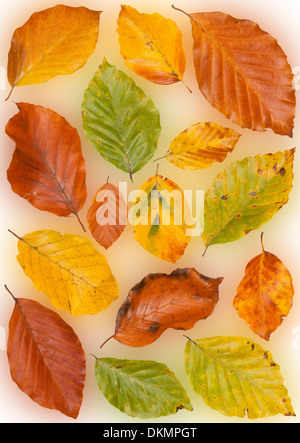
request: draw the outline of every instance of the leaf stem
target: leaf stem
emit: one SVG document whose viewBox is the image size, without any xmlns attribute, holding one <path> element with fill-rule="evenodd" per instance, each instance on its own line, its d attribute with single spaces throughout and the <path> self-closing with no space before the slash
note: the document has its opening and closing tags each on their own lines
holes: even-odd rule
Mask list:
<svg viewBox="0 0 300 443">
<path fill-rule="evenodd" d="M 20 237 L 12 231 L 9 229 L 8 228 L 8 232 L 12 234 L 14 236 L 20 240 L 21 240 L 21 237 Z"/>
<path fill-rule="evenodd" d="M 115 334 L 111 336 L 106 340 L 104 342 L 100 347 L 101 350 L 105 344 L 113 338 L 114 338 Z"/>
<path fill-rule="evenodd" d="M 261 236 L 261 244 L 263 252 L 265 252 L 263 241 L 263 237 L 264 233 L 262 231 Z"/>
<path fill-rule="evenodd" d="M 208 249 L 209 245 L 207 245 L 205 249 L 203 255 L 202 253 L 202 257 L 204 257 Z"/>
<path fill-rule="evenodd" d="M 7 291 L 11 296 L 15 302 L 16 303 L 17 303 L 17 299 L 12 293 L 9 289 L 6 284 L 4 286 Z"/>
<path fill-rule="evenodd" d="M 8 101 L 11 96 L 12 93 L 15 87 L 16 86 L 12 86 L 10 91 L 9 94 L 5 100 L 6 101 Z"/>
<path fill-rule="evenodd" d="M 82 222 L 81 221 L 77 212 L 74 212 L 74 213 L 80 224 L 84 232 L 86 232 L 86 230 Z"/>
</svg>

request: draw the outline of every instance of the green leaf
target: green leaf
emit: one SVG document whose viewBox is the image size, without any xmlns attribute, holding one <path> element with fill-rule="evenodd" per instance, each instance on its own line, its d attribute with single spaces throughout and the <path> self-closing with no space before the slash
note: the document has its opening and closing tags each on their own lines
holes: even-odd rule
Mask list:
<svg viewBox="0 0 300 443">
<path fill-rule="evenodd" d="M 152 157 L 156 149 L 161 130 L 160 123 L 160 116 L 151 99 L 123 72 L 110 65 L 105 59 L 87 88 L 82 106 L 83 127 L 88 139 L 104 158 L 120 169 L 130 174 L 130 176 L 141 169 Z"/>
<path fill-rule="evenodd" d="M 230 165 L 216 177 L 205 197 L 204 222 L 204 231 L 202 235 L 205 246 L 235 241 L 270 220 L 277 211 L 288 201 L 293 179 L 293 163 L 295 148 L 287 151 L 249 157 Z"/>
<path fill-rule="evenodd" d="M 166 365 L 152 361 L 126 360 L 122 360 L 110 358 L 103 358 L 101 359 L 96 359 L 95 374 L 98 385 L 103 394 L 110 403 L 121 411 L 130 416 L 146 419 L 169 415 L 175 413 L 180 409 L 186 409 L 192 412 L 192 406 L 185 390 L 172 372 L 168 369 Z"/>
<path fill-rule="evenodd" d="M 295 415 L 291 403 L 287 390 L 284 386 L 279 366 L 273 361 L 272 356 L 268 351 L 264 351 L 261 346 L 244 337 L 213 337 L 193 341 L 189 339 L 185 349 L 185 367 L 193 388 L 197 394 L 201 395 L 208 406 L 228 416 L 244 417 L 247 413 L 250 419 L 262 418 L 280 413 L 287 416 Z"/>
</svg>

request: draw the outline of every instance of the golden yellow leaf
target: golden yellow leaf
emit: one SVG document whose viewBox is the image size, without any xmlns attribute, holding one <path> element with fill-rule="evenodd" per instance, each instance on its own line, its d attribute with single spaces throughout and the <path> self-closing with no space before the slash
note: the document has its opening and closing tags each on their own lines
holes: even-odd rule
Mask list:
<svg viewBox="0 0 300 443">
<path fill-rule="evenodd" d="M 201 122 L 191 126 L 181 133 L 173 140 L 165 157 L 171 163 L 183 169 L 190 170 L 195 170 L 208 168 L 214 162 L 222 162 L 230 152 L 232 152 L 241 135 L 232 129 L 226 128 L 214 123 L 208 122 L 205 123 Z"/>
<path fill-rule="evenodd" d="M 45 293 L 56 308 L 68 311 L 73 315 L 95 314 L 107 308 L 118 296 L 118 285 L 112 274 L 105 257 L 97 251 L 87 238 L 70 234 L 61 235 L 58 231 L 44 230 L 30 233 L 19 239 L 18 247 L 19 253 L 17 258 L 24 272 L 32 281 L 36 289 Z"/>
<path fill-rule="evenodd" d="M 84 7 L 72 7 L 61 5 L 53 7 L 33 14 L 25 24 L 14 32 L 8 57 L 8 80 L 12 87 L 45 82 L 58 75 L 70 74 L 82 67 L 93 52 L 97 43 L 99 28 L 99 17 L 101 12 L 90 10 Z"/>
<path fill-rule="evenodd" d="M 135 9 L 130 6 L 122 5 L 118 21 L 118 27 L 120 50 L 127 66 L 137 74 L 155 83 L 165 85 L 183 81 L 183 76 L 186 65 L 186 61 L 182 43 L 182 33 L 178 28 L 174 21 L 165 18 L 157 13 L 152 14 L 140 13 Z"/>
<path fill-rule="evenodd" d="M 156 175 L 147 180 L 138 191 L 134 205 L 135 211 L 129 215 L 131 222 L 134 226 L 135 238 L 146 250 L 160 259 L 174 263 L 183 255 L 191 237 L 187 234 L 191 224 L 189 211 L 185 201 L 183 191 L 173 182 L 167 178 L 164 178 L 160 175 Z"/>
</svg>

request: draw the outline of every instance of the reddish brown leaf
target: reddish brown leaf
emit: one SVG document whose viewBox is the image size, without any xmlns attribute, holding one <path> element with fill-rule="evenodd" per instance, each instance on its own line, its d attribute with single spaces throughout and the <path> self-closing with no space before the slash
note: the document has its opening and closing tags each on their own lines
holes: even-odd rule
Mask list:
<svg viewBox="0 0 300 443">
<path fill-rule="evenodd" d="M 85 181 L 86 177 L 85 163 L 81 151 L 81 142 L 77 130 L 70 126 L 66 120 L 52 110 L 26 103 L 18 103 L 19 113 L 10 119 L 6 127 L 6 133 L 17 145 L 9 168 L 7 172 L 7 176 L 14 192 L 29 201 L 32 205 L 41 210 L 50 212 L 60 216 L 67 216 L 74 213 L 79 220 L 78 213 L 85 202 L 87 193 Z"/>
<path fill-rule="evenodd" d="M 198 320 L 204 319 L 211 315 L 219 299 L 219 286 L 224 278 L 209 278 L 202 275 L 192 268 L 178 269 L 169 275 L 163 274 L 149 274 L 142 281 L 132 288 L 127 298 L 119 310 L 116 323 L 116 329 L 113 338 L 126 345 L 134 347 L 144 346 L 156 341 L 167 328 L 190 330 Z"/>
<path fill-rule="evenodd" d="M 241 20 L 221 12 L 187 14 L 191 20 L 194 43 L 193 51 L 194 55 L 194 64 L 199 88 L 209 102 L 227 117 L 240 126 L 259 131 L 263 131 L 267 128 L 271 128 L 276 134 L 292 136 L 295 113 L 295 91 L 293 87 L 293 74 L 285 54 L 278 44 L 275 38 L 263 30 L 255 23 L 249 20 Z"/>
<path fill-rule="evenodd" d="M 293 300 L 294 290 L 291 276 L 288 270 L 280 260 L 273 254 L 264 250 L 262 244 L 262 254 L 255 257 L 247 264 L 244 278 L 240 283 L 237 290 L 237 294 L 234 300 L 233 305 L 240 317 L 244 319 L 253 331 L 265 340 L 269 340 L 271 333 L 275 331 L 282 323 L 283 317 L 287 316 L 292 306 Z"/>
<path fill-rule="evenodd" d="M 117 187 L 107 182 L 106 184 L 102 186 L 94 197 L 92 205 L 89 210 L 87 217 L 90 230 L 92 234 L 98 243 L 107 249 L 117 240 L 124 230 L 126 226 L 127 216 L 127 206 Z"/>
<path fill-rule="evenodd" d="M 11 374 L 13 380 L 23 392 L 27 394 L 33 401 L 46 408 L 55 409 L 72 418 L 77 418 L 81 406 L 86 373 L 86 365 L 85 356 L 80 341 L 71 327 L 56 313 L 44 307 L 37 302 L 26 299 L 15 299 L 15 307 L 9 325 L 9 332 L 7 350 Z"/>
</svg>

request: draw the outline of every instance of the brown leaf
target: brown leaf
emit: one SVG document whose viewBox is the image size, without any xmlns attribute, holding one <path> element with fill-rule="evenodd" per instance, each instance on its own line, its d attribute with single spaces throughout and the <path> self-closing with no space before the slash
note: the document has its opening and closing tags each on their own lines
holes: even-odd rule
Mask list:
<svg viewBox="0 0 300 443">
<path fill-rule="evenodd" d="M 87 215 L 89 227 L 92 234 L 98 243 L 107 249 L 117 240 L 124 230 L 126 226 L 127 216 L 127 206 L 117 187 L 107 182 L 106 184 L 101 187 L 95 196 Z"/>
<path fill-rule="evenodd" d="M 164 331 L 169 328 L 186 330 L 191 329 L 198 320 L 204 319 L 211 315 L 219 299 L 219 286 L 224 278 L 209 278 L 202 275 L 192 268 L 176 269 L 171 275 L 161 274 L 149 274 L 142 281 L 132 288 L 127 298 L 119 310 L 116 323 L 114 338 L 123 344 L 134 347 L 144 346 L 152 343 L 159 338 Z"/>
<path fill-rule="evenodd" d="M 33 401 L 46 408 L 55 409 L 70 417 L 74 418 L 78 416 L 82 401 L 85 382 L 86 370 L 85 356 L 80 341 L 71 327 L 56 313 L 44 307 L 37 302 L 26 299 L 15 299 L 15 307 L 9 325 L 9 331 L 7 351 L 11 374 L 13 380 L 23 392 L 27 394 Z"/>
<path fill-rule="evenodd" d="M 293 87 L 293 74 L 285 54 L 276 41 L 271 35 L 264 31 L 255 23 L 249 20 L 241 20 L 221 12 L 209 12 L 187 14 L 191 20 L 194 43 L 193 51 L 194 55 L 194 64 L 199 88 L 209 102 L 227 117 L 240 126 L 259 131 L 263 131 L 267 128 L 271 128 L 275 133 L 292 137 L 295 113 L 295 91 Z"/>
<path fill-rule="evenodd" d="M 19 113 L 10 119 L 6 127 L 6 133 L 17 145 L 9 168 L 7 172 L 7 176 L 14 192 L 29 201 L 32 205 L 41 210 L 50 212 L 59 216 L 67 216 L 74 213 L 79 221 L 78 213 L 85 202 L 87 193 L 85 181 L 86 177 L 85 163 L 81 150 L 81 142 L 77 130 L 70 126 L 66 120 L 52 110 L 26 103 L 18 103 Z"/>
<path fill-rule="evenodd" d="M 265 251 L 262 244 L 263 252 L 251 260 L 247 265 L 245 275 L 238 287 L 236 296 L 233 303 L 234 307 L 237 311 L 240 317 L 244 319 L 253 331 L 265 340 L 269 340 L 270 334 L 278 328 L 283 321 L 283 317 L 287 316 L 292 306 L 294 292 L 291 275 L 285 266 L 276 256 L 269 252 Z"/>
</svg>

